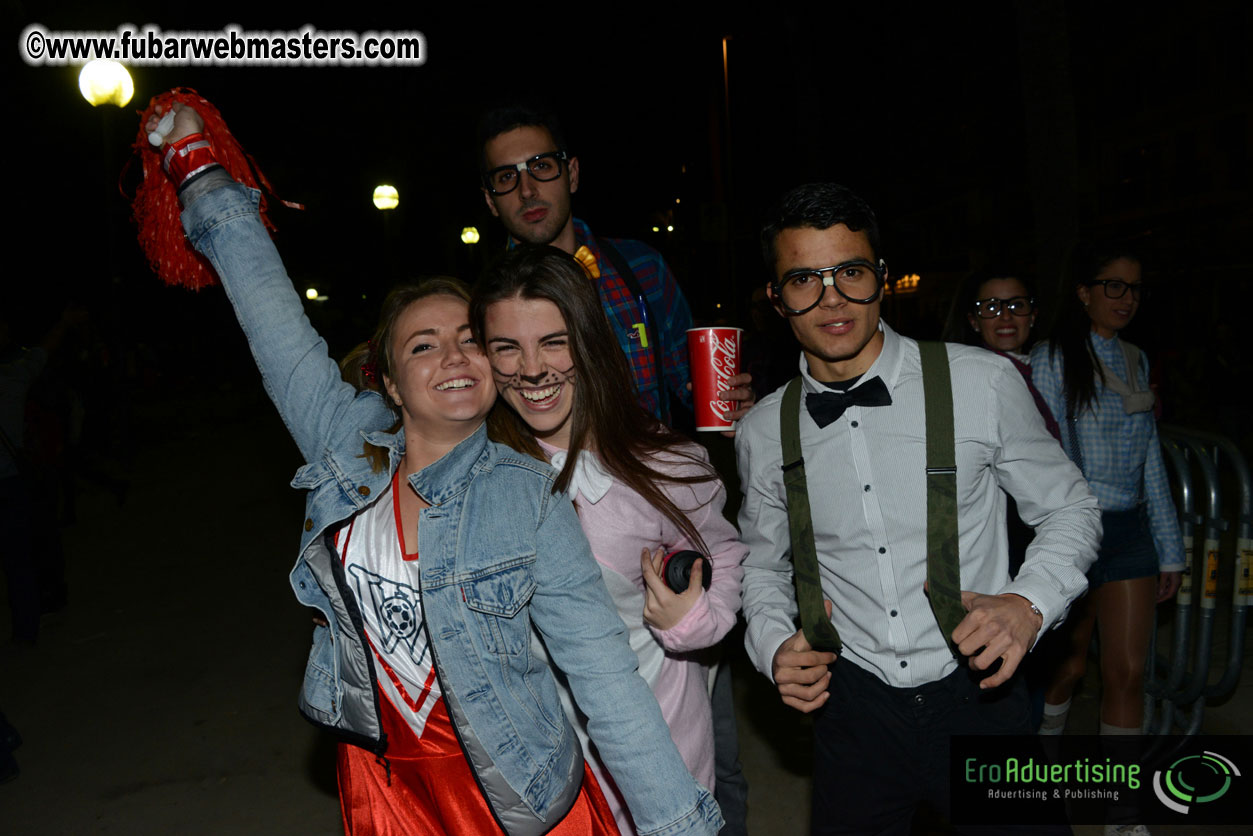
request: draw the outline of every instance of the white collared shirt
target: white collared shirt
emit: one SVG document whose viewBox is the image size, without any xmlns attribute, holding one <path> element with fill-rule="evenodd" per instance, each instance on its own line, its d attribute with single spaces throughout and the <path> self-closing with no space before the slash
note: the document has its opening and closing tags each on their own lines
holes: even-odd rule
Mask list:
<svg viewBox="0 0 1253 836">
<path fill-rule="evenodd" d="M 881 376 L 892 397 L 892 405 L 881 407 L 852 406 L 835 422 L 820 430 L 801 404 L 801 439 L 824 596 L 833 602 L 833 621 L 844 645 L 843 657 L 895 687 L 912 687 L 941 678 L 957 667 L 922 589 L 926 576 L 925 408 L 918 345 L 884 325 L 884 345 L 878 358 L 857 384 Z M 1058 621 L 1086 586 L 1085 572 L 1095 557 L 1101 533 L 1099 508 L 1084 479 L 1047 430 L 1020 375 L 1008 360 L 981 349 L 949 344 L 958 473 L 958 522 L 962 589 L 989 594 L 1014 591 L 1041 609 L 1045 629 Z M 739 424 L 735 443 L 744 498 L 738 521 L 749 551 L 743 585 L 744 612 L 748 622 L 746 645 L 759 670 L 771 677 L 774 652 L 798 629 L 778 426 L 782 388 L 759 402 Z M 1037 532 L 1015 581 L 1009 581 L 1005 493 L 1015 497 L 1021 517 Z M 827 391 L 810 376 L 802 354 L 803 393 Z"/>
</svg>

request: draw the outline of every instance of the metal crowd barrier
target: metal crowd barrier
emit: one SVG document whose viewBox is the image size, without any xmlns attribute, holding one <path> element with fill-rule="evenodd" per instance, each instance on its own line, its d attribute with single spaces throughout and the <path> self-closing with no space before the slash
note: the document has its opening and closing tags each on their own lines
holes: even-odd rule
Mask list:
<svg viewBox="0 0 1253 836">
<path fill-rule="evenodd" d="M 1248 606 L 1253 595 L 1250 572 L 1253 567 L 1253 482 L 1243 456 L 1230 440 L 1219 435 L 1163 424 L 1158 427 L 1165 459 L 1179 490 L 1179 516 L 1187 563 L 1175 608 L 1173 637 L 1169 657 L 1157 653 L 1155 631 L 1147 662 L 1145 728 L 1149 734 L 1168 734 L 1175 724 L 1187 735 L 1199 733 L 1207 698 L 1222 698 L 1233 692 L 1241 673 Z M 1221 676 L 1211 686 L 1210 681 L 1220 576 L 1232 578 L 1230 633 L 1227 656 Z M 1238 509 L 1223 509 L 1221 483 L 1228 472 L 1239 493 Z M 1233 511 L 1238 528 L 1234 548 L 1222 549 L 1222 534 L 1229 529 Z M 1194 549 L 1199 539 L 1201 551 Z"/>
</svg>

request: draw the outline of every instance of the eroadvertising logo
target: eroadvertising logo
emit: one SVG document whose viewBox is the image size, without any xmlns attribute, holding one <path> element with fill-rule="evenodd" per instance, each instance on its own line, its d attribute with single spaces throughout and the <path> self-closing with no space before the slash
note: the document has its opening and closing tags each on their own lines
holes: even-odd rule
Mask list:
<svg viewBox="0 0 1253 836">
<path fill-rule="evenodd" d="M 1067 735 L 1060 737 L 1018 736 L 953 737 L 950 752 L 950 789 L 953 825 L 1079 824 L 1253 824 L 1253 817 L 1240 803 L 1241 766 L 1253 760 L 1253 744 L 1245 736 L 1130 736 Z"/>
<path fill-rule="evenodd" d="M 1195 805 L 1201 805 L 1217 801 L 1227 794 L 1233 784 L 1233 778 L 1241 777 L 1241 772 L 1231 759 L 1212 751 L 1207 751 L 1200 755 L 1185 755 L 1163 770 L 1155 770 L 1153 780 L 1153 787 L 1158 800 L 1168 808 L 1187 816 Z"/>
</svg>

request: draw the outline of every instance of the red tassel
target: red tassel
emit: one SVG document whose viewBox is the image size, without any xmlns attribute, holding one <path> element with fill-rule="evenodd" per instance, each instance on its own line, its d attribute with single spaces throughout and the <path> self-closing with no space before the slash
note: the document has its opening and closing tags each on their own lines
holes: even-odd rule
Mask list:
<svg viewBox="0 0 1253 836">
<path fill-rule="evenodd" d="M 209 142 L 217 160 L 235 180 L 261 191 L 260 212 L 263 223 L 272 235 L 276 228 L 269 215 L 268 194 L 291 208 L 304 209 L 301 205 L 278 198 L 268 180 L 232 135 L 217 108 L 190 88 L 176 88 L 154 97 L 140 114 L 140 125 L 133 148 L 142 165 L 143 178 L 132 201 L 133 216 L 138 228 L 139 242 L 151 267 L 164 282 L 196 290 L 219 283 L 210 263 L 192 248 L 185 236 L 180 219 L 180 206 L 175 187 L 161 167 L 161 152 L 149 143 L 144 125 L 159 104 L 163 114 L 176 102 L 193 107 L 204 121 L 203 134 Z"/>
</svg>

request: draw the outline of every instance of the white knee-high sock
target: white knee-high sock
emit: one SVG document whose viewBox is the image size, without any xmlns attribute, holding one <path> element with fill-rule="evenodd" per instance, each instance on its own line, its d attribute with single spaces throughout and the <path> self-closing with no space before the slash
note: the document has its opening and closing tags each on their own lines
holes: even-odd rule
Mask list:
<svg viewBox="0 0 1253 836">
<path fill-rule="evenodd" d="M 1043 715 L 1038 734 L 1046 736 L 1055 736 L 1063 734 L 1072 700 L 1068 699 L 1060 704 L 1053 704 L 1045 702 L 1043 710 Z"/>
<path fill-rule="evenodd" d="M 1100 723 L 1100 735 L 1129 736 L 1141 735 L 1143 733 L 1141 727 L 1129 727 L 1115 726 L 1107 723 L 1102 720 Z"/>
</svg>

